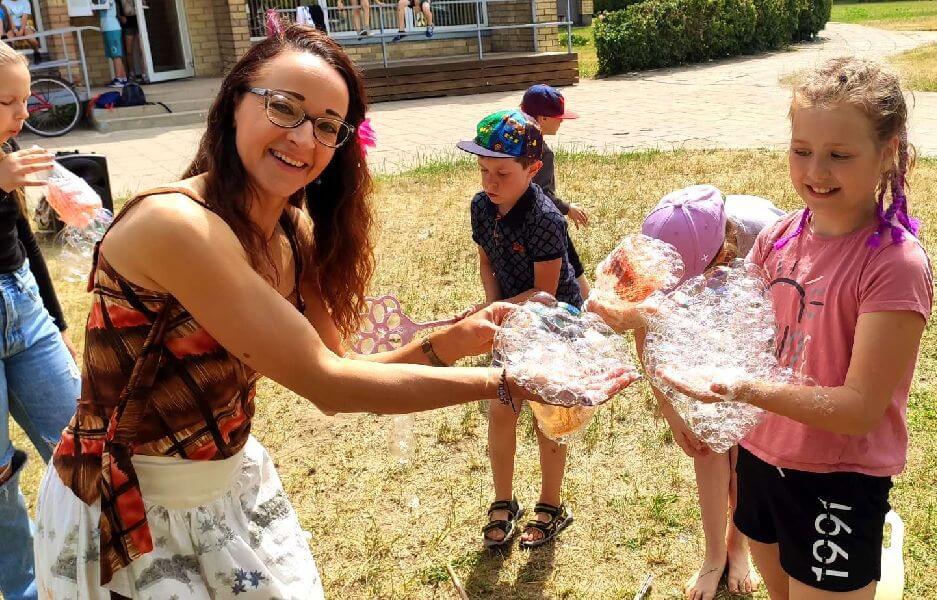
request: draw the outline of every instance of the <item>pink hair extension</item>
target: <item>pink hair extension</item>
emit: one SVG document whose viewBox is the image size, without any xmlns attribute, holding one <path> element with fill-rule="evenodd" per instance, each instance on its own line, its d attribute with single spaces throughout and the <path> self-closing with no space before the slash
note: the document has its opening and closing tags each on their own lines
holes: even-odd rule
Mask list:
<svg viewBox="0 0 937 600">
<path fill-rule="evenodd" d="M 267 37 L 281 36 L 284 30 L 284 26 L 280 18 L 277 9 L 271 8 L 266 10 L 265 15 L 265 21 Z"/>
</svg>

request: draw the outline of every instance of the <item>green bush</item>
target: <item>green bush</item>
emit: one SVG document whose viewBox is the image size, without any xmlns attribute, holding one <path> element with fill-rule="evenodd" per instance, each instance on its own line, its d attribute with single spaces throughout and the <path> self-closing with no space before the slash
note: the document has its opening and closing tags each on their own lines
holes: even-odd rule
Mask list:
<svg viewBox="0 0 937 600">
<path fill-rule="evenodd" d="M 799 23 L 795 38 L 800 41 L 809 40 L 815 37 L 825 26 L 831 16 L 833 0 L 800 0 L 799 13 Z"/>
<path fill-rule="evenodd" d="M 810 39 L 824 27 L 830 15 L 831 0 L 646 0 L 619 11 L 599 15 L 595 20 L 594 33 L 600 74 L 612 74 L 627 71 L 668 66 L 777 48 L 796 40 Z"/>
<path fill-rule="evenodd" d="M 646 1 L 644 0 L 594 0 L 593 9 L 593 14 L 599 14 L 603 12 L 609 12 L 622 10 L 631 5 Z"/>
<path fill-rule="evenodd" d="M 793 40 L 798 24 L 797 0 L 754 0 L 757 14 L 757 22 L 753 44 L 753 49 L 760 50 L 766 50 L 778 48 Z"/>
<path fill-rule="evenodd" d="M 589 39 L 585 36 L 574 32 L 572 35 L 572 46 L 577 47 L 585 47 L 589 45 Z M 562 32 L 559 36 L 559 41 L 562 46 L 567 46 L 567 32 Z"/>
</svg>

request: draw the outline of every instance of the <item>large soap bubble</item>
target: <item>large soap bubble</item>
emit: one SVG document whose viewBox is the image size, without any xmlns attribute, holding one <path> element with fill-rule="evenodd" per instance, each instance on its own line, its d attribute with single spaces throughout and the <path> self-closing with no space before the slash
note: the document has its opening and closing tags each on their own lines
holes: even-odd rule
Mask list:
<svg viewBox="0 0 937 600">
<path fill-rule="evenodd" d="M 682 278 L 684 271 L 683 261 L 674 247 L 667 243 L 641 234 L 626 235 L 619 244 L 597 267 L 595 280 L 590 297 L 597 298 L 613 305 L 623 302 L 640 302 L 656 291 L 674 287 Z"/>
<path fill-rule="evenodd" d="M 627 352 L 624 339 L 617 335 L 594 314 L 580 312 L 575 307 L 562 303 L 550 306 L 537 302 L 527 302 L 516 309 L 504 320 L 494 341 L 493 364 L 505 367 L 521 387 L 541 397 L 546 404 L 531 403 L 531 408 L 545 435 L 556 441 L 565 442 L 589 422 L 596 406 L 609 399 L 603 388 L 595 383 L 622 373 L 636 373 L 636 369 Z"/>
<path fill-rule="evenodd" d="M 775 320 L 765 274 L 759 267 L 737 259 L 727 266 L 717 267 L 700 276 L 689 279 L 671 293 L 654 295 L 643 310 L 648 326 L 644 355 L 644 361 L 654 386 L 664 393 L 691 430 L 716 452 L 725 452 L 746 435 L 760 420 L 763 411 L 753 405 L 729 400 L 710 404 L 702 403 L 672 389 L 655 371 L 665 364 L 671 377 L 687 383 L 697 383 L 701 389 L 707 389 L 713 380 L 728 384 L 743 380 L 759 380 L 777 383 L 810 384 L 790 369 L 779 366 L 774 352 Z"/>
</svg>

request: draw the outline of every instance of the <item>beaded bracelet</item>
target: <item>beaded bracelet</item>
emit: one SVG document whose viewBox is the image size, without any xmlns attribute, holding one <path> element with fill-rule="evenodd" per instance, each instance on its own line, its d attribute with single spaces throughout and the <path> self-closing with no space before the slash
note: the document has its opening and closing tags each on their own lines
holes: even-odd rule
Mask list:
<svg viewBox="0 0 937 600">
<path fill-rule="evenodd" d="M 517 409 L 515 405 L 507 383 L 506 368 L 502 370 L 500 381 L 497 389 L 498 393 L 498 399 L 501 404 L 506 406 L 510 405 L 513 412 L 517 413 Z"/>
</svg>

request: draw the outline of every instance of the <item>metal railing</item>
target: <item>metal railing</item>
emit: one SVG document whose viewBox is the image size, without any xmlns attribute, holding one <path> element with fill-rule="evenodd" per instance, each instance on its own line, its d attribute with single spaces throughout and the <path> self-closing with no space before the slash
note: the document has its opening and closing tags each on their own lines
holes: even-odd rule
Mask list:
<svg viewBox="0 0 937 600">
<path fill-rule="evenodd" d="M 483 36 L 498 31 L 531 29 L 533 33 L 533 50 L 538 50 L 537 29 L 547 27 L 565 27 L 567 52 L 572 54 L 572 21 L 567 17 L 563 20 L 492 26 L 488 24 L 490 5 L 506 3 L 516 4 L 518 0 L 441 0 L 431 3 L 436 31 L 441 33 L 450 32 L 474 32 L 477 38 L 478 59 L 484 58 Z M 252 40 L 262 39 L 266 34 L 265 11 L 274 7 L 285 21 L 295 22 L 297 6 L 305 0 L 247 0 L 251 35 Z M 389 40 L 398 34 L 396 5 L 371 2 L 370 38 L 378 39 L 382 47 L 382 60 L 385 67 L 389 64 L 387 45 Z M 355 0 L 346 0 L 342 8 L 325 6 L 325 0 L 320 0 L 329 34 L 339 40 L 357 37 L 352 11 L 357 10 L 357 4 L 349 5 Z M 423 30 L 422 13 L 407 9 L 405 30 L 409 32 Z M 536 0 L 531 0 L 531 19 L 536 19 Z M 566 0 L 568 16 L 571 10 L 571 0 Z M 450 11 L 445 7 L 459 7 Z M 445 22 L 439 16 L 445 16 Z"/>
<path fill-rule="evenodd" d="M 476 0 L 441 0 L 431 3 L 434 25 L 440 32 L 473 30 L 477 24 Z M 299 6 L 308 6 L 308 0 L 248 0 L 247 8 L 250 34 L 252 41 L 262 39 L 266 33 L 265 15 L 267 10 L 272 8 L 277 10 L 282 19 L 291 23 L 296 21 L 296 11 Z M 343 7 L 336 6 L 333 0 L 331 6 L 318 3 L 323 9 L 329 34 L 337 38 L 357 36 L 356 21 L 361 28 L 360 15 L 354 15 L 360 11 L 355 0 L 348 0 Z M 397 29 L 397 2 L 375 2 L 369 2 L 370 30 L 380 31 L 379 23 L 384 22 L 386 29 Z M 422 12 L 408 8 L 405 11 L 405 31 L 410 32 L 421 31 L 426 25 Z M 482 25 L 487 25 L 487 11 L 482 10 Z"/>
<path fill-rule="evenodd" d="M 37 39 L 46 42 L 47 38 L 55 37 L 59 40 L 56 51 L 62 54 L 58 57 L 52 57 L 37 64 L 30 64 L 29 69 L 36 72 L 47 71 L 57 72 L 61 77 L 61 69 L 65 69 L 67 76 L 62 77 L 74 85 L 79 85 L 73 69 L 78 70 L 81 74 L 81 87 L 84 91 L 84 101 L 92 97 L 90 80 L 88 74 L 88 66 L 82 33 L 86 31 L 100 32 L 100 28 L 92 26 L 78 26 L 43 30 L 36 33 L 17 37 L 16 40 L 22 40 Z M 77 55 L 72 55 L 69 51 L 69 45 L 66 40 L 74 35 Z"/>
</svg>

